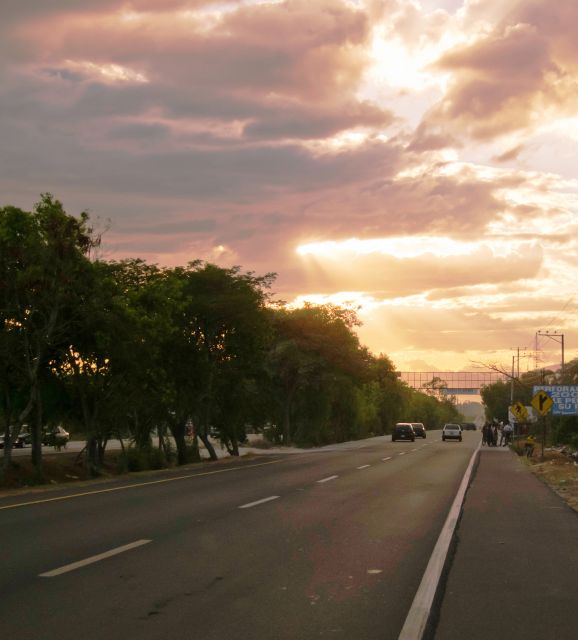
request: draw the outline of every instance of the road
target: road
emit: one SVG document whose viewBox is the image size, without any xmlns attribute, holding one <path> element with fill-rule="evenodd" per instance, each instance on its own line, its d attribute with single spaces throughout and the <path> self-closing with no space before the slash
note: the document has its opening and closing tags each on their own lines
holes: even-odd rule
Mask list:
<svg viewBox="0 0 578 640">
<path fill-rule="evenodd" d="M 439 432 L 430 432 L 427 441 L 391 443 L 388 436 L 296 455 L 268 455 L 122 481 L 0 499 L 0 527 L 3 553 L 0 562 L 0 633 L 2 637 L 35 640 L 163 638 L 244 639 L 280 639 L 344 638 L 358 640 L 397 639 L 448 511 L 480 436 L 465 432 L 464 442 L 439 442 Z"/>
</svg>

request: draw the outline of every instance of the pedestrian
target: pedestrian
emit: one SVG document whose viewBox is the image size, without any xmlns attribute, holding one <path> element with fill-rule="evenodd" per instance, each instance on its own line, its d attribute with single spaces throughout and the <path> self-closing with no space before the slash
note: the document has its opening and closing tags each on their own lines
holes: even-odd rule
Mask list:
<svg viewBox="0 0 578 640">
<path fill-rule="evenodd" d="M 503 428 L 502 433 L 503 441 L 503 445 L 501 446 L 507 446 L 511 443 L 510 442 L 513 432 L 513 426 L 511 423 L 507 423 Z"/>
<path fill-rule="evenodd" d="M 490 423 L 488 423 L 486 429 L 486 442 L 487 446 L 492 446 L 492 427 Z"/>
<path fill-rule="evenodd" d="M 536 438 L 531 434 L 527 434 L 529 435 L 526 437 L 525 446 L 524 444 L 525 449 L 525 453 L 526 457 L 530 458 L 533 454 L 536 442 Z"/>
<path fill-rule="evenodd" d="M 492 429 L 492 445 L 494 446 L 498 446 L 498 425 L 496 424 L 495 423 Z"/>
<path fill-rule="evenodd" d="M 482 446 L 486 446 L 488 442 L 488 432 L 489 426 L 487 422 L 485 422 L 482 428 Z"/>
</svg>

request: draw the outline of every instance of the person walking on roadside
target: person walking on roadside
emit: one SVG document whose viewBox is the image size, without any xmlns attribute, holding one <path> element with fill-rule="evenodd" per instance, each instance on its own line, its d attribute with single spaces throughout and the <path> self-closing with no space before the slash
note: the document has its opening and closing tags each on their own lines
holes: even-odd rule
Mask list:
<svg viewBox="0 0 578 640">
<path fill-rule="evenodd" d="M 498 446 L 498 432 L 499 434 L 498 428 L 498 424 L 494 424 L 492 428 L 492 445 L 494 446 Z"/>
<path fill-rule="evenodd" d="M 482 428 L 482 446 L 484 446 L 488 444 L 488 434 L 489 426 L 488 422 L 485 422 Z"/>
<path fill-rule="evenodd" d="M 510 442 L 513 432 L 513 428 L 512 424 L 508 422 L 503 428 L 502 433 L 502 438 L 503 442 L 502 446 L 507 446 L 511 443 Z"/>
<path fill-rule="evenodd" d="M 526 457 L 530 458 L 533 454 L 536 443 L 536 439 L 532 434 L 528 434 L 526 438 L 525 445 L 524 444 L 525 449 L 525 453 Z"/>
</svg>

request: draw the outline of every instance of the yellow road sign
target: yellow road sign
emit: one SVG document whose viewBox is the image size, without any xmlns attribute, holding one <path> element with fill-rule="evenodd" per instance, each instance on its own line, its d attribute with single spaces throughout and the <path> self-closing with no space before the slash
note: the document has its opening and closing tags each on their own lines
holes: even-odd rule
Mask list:
<svg viewBox="0 0 578 640">
<path fill-rule="evenodd" d="M 547 414 L 551 409 L 553 405 L 553 401 L 549 394 L 543 390 L 539 390 L 532 399 L 531 403 L 538 413 L 543 416 Z"/>
<path fill-rule="evenodd" d="M 512 405 L 511 410 L 512 413 L 516 418 L 518 422 L 525 422 L 528 418 L 528 411 L 524 405 L 520 402 L 517 402 Z"/>
</svg>

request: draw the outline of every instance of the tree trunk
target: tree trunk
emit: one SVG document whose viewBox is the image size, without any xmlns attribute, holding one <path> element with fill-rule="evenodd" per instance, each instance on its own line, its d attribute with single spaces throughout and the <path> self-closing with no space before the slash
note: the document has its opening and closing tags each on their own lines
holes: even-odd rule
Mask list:
<svg viewBox="0 0 578 640">
<path fill-rule="evenodd" d="M 39 481 L 43 481 L 44 478 L 42 460 L 42 405 L 38 388 L 36 388 L 36 405 L 35 417 L 31 431 L 31 443 L 32 447 L 31 458 L 33 464 L 35 468 L 35 475 Z"/>
<path fill-rule="evenodd" d="M 205 429 L 201 429 L 200 434 L 199 432 L 199 437 L 203 443 L 209 454 L 210 460 L 215 461 L 219 459 L 214 448 L 210 441 Z"/>
<path fill-rule="evenodd" d="M 283 443 L 285 446 L 289 446 L 291 442 L 291 408 L 297 385 L 293 384 L 287 389 L 287 393 L 285 402 L 283 410 Z"/>
<path fill-rule="evenodd" d="M 85 450 L 85 464 L 91 476 L 97 477 L 99 474 L 100 461 L 99 456 L 99 445 L 97 435 L 91 435 L 87 440 Z"/>
<path fill-rule="evenodd" d="M 170 425 L 171 432 L 175 441 L 177 452 L 177 461 L 178 465 L 183 465 L 188 462 L 185 436 L 186 432 L 186 421 L 183 420 Z"/>
</svg>

